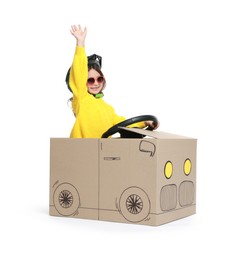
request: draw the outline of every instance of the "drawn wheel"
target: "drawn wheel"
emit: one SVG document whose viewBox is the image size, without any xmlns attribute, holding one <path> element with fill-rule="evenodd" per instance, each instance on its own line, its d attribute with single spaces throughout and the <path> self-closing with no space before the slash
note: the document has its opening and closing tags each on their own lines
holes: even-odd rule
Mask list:
<svg viewBox="0 0 239 260">
<path fill-rule="evenodd" d="M 137 187 L 130 187 L 123 192 L 120 198 L 119 204 L 120 208 L 120 210 L 125 219 L 131 222 L 139 222 L 143 220 L 149 215 L 150 209 L 150 202 L 148 197 L 146 193 L 141 189 Z"/>
<path fill-rule="evenodd" d="M 78 192 L 74 186 L 68 183 L 63 183 L 59 185 L 54 192 L 53 197 L 54 204 L 56 209 L 60 215 L 67 216 L 73 215 L 77 210 L 79 208 L 80 202 L 79 196 Z"/>
</svg>

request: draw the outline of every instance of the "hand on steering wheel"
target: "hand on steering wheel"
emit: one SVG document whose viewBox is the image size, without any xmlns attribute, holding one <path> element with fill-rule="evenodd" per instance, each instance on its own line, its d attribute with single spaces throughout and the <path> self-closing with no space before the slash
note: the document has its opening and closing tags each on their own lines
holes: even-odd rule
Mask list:
<svg viewBox="0 0 239 260">
<path fill-rule="evenodd" d="M 110 136 L 111 136 L 120 131 L 120 126 L 122 127 L 126 127 L 135 123 L 137 123 L 145 121 L 153 121 L 153 126 L 154 126 L 153 128 L 151 123 L 147 124 L 150 125 L 145 129 L 148 130 L 153 130 L 157 125 L 158 127 L 158 120 L 155 116 L 149 115 L 142 115 L 140 116 L 134 117 L 121 122 L 108 129 L 102 136 L 102 138 L 107 138 Z"/>
</svg>

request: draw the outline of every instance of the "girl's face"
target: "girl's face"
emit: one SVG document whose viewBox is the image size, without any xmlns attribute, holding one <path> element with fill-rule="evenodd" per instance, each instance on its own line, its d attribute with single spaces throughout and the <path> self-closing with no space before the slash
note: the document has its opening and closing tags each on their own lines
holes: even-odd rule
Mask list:
<svg viewBox="0 0 239 260">
<path fill-rule="evenodd" d="M 98 94 L 102 89 L 104 85 L 104 79 L 96 70 L 92 69 L 91 68 L 88 72 L 88 77 L 87 84 L 88 92 L 91 94 Z"/>
</svg>

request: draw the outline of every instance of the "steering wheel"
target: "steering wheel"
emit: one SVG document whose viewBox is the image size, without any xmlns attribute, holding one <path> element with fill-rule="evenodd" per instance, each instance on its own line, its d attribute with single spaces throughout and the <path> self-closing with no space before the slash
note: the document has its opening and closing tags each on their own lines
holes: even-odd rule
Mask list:
<svg viewBox="0 0 239 260">
<path fill-rule="evenodd" d="M 140 115 L 142 116 L 137 116 L 126 120 L 119 123 L 110 128 L 104 133 L 103 132 L 102 138 L 108 138 L 108 137 L 113 135 L 118 132 L 120 132 L 122 138 L 122 129 L 118 128 L 121 127 L 126 127 L 135 123 L 137 123 L 145 121 L 153 121 L 153 125 L 157 126 L 158 124 L 158 120 L 155 116 L 151 115 Z M 145 129 L 148 130 L 153 130 L 153 128 L 149 126 Z M 142 136 L 141 137 L 142 139 Z"/>
</svg>

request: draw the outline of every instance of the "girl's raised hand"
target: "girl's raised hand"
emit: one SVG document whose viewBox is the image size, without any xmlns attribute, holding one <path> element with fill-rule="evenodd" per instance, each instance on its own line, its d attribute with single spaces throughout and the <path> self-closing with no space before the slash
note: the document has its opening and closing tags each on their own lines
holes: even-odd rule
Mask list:
<svg viewBox="0 0 239 260">
<path fill-rule="evenodd" d="M 77 41 L 77 45 L 80 46 L 84 46 L 85 42 L 85 40 L 87 32 L 87 28 L 85 27 L 83 31 L 80 25 L 72 25 L 70 30 L 71 34 L 75 37 Z"/>
</svg>

